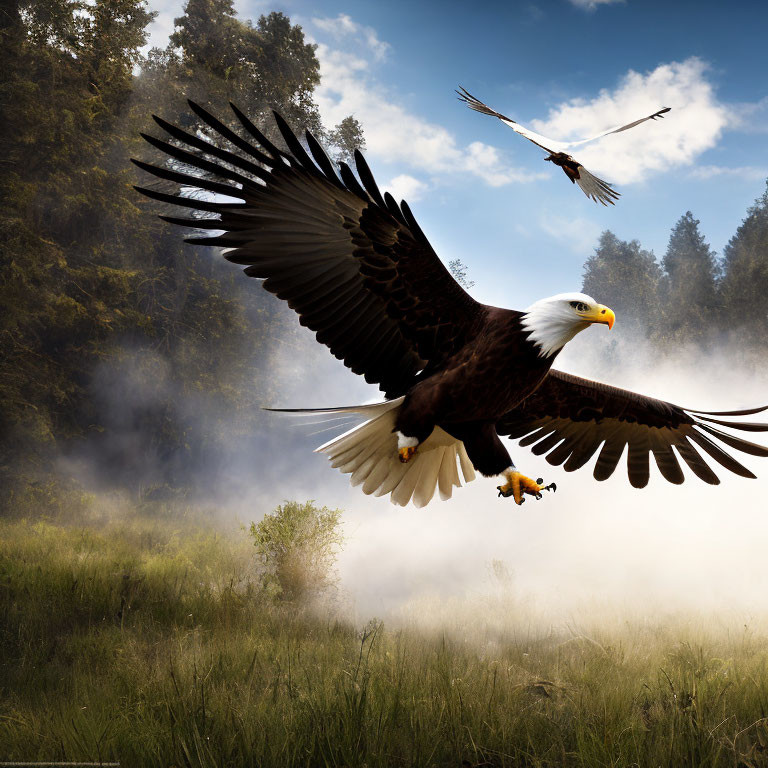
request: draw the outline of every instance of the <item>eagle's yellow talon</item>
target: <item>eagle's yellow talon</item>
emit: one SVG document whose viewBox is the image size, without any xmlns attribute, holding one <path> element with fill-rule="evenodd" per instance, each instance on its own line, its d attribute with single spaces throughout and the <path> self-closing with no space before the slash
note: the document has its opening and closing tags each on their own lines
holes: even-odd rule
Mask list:
<svg viewBox="0 0 768 768">
<path fill-rule="evenodd" d="M 507 481 L 504 485 L 498 486 L 499 496 L 507 497 L 513 496 L 516 504 L 521 505 L 524 501 L 524 494 L 532 495 L 538 500 L 542 497 L 541 490 L 554 490 L 554 483 L 547 486 L 543 485 L 543 480 L 535 481 L 527 477 L 516 471 L 507 470 L 503 473 Z"/>
<path fill-rule="evenodd" d="M 417 451 L 417 446 L 410 446 L 406 447 L 398 448 L 399 459 L 401 463 L 408 463 Z"/>
</svg>

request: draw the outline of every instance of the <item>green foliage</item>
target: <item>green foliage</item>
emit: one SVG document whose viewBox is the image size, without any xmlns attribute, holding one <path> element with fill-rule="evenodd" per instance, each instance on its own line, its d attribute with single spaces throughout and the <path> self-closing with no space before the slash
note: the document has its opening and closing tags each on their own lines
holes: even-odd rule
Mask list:
<svg viewBox="0 0 768 768">
<path fill-rule="evenodd" d="M 689 210 L 680 219 L 672 230 L 667 250 L 662 262 L 662 267 L 665 273 L 660 288 L 664 334 L 669 340 L 703 343 L 719 319 L 719 300 L 717 287 L 718 267 L 714 254 L 699 231 L 699 222 Z"/>
<path fill-rule="evenodd" d="M 252 523 L 250 528 L 257 554 L 263 566 L 262 583 L 267 592 L 284 600 L 299 601 L 320 593 L 334 582 L 333 568 L 337 549 L 343 544 L 343 536 L 339 529 L 341 510 L 331 510 L 325 507 L 319 508 L 311 500 L 304 503 L 287 501 L 257 523 Z"/>
<path fill-rule="evenodd" d="M 202 103 L 209 103 L 218 114 L 228 114 L 228 101 L 233 101 L 257 123 L 268 117 L 270 109 L 277 109 L 291 122 L 311 129 L 321 136 L 325 134 L 311 94 L 320 81 L 319 66 L 314 45 L 305 42 L 302 27 L 292 24 L 288 17 L 278 12 L 260 16 L 255 26 L 250 22 L 237 19 L 231 0 L 189 0 L 184 7 L 184 15 L 175 20 L 176 30 L 171 37 L 169 49 L 164 54 L 156 50 L 151 56 L 150 77 L 160 78 L 175 111 L 187 113 L 185 102 L 188 96 Z M 277 132 L 270 126 L 268 133 L 280 142 Z"/>
<path fill-rule="evenodd" d="M 267 600 L 259 589 L 249 537 L 136 517 L 89 529 L 23 522 L 0 522 L 0 742 L 5 760 L 120 761 L 123 765 L 212 767 L 217 766 L 454 766 L 485 761 L 503 767 L 680 766 L 719 768 L 764 766 L 768 737 L 764 715 L 768 688 L 765 627 L 720 626 L 706 618 L 665 616 L 657 621 L 614 621 L 605 627 L 577 626 L 569 618 L 567 630 L 538 619 L 510 596 L 489 600 L 473 595 L 471 612 L 435 632 L 370 624 L 360 631 L 349 622 Z M 421 615 L 440 606 L 421 605 Z"/>
<path fill-rule="evenodd" d="M 741 335 L 745 335 L 763 348 L 765 339 L 768 334 L 768 182 L 765 192 L 757 199 L 735 234 L 726 246 L 723 255 L 723 276 L 721 286 L 721 297 L 726 327 L 734 329 Z"/>
<path fill-rule="evenodd" d="M 189 0 L 167 51 L 153 50 L 145 60 L 139 56 L 153 15 L 144 0 L 28 0 L 10 5 L 0 17 L 4 76 L 0 83 L 0 102 L 13 105 L 0 122 L 2 157 L 0 235 L 0 483 L 23 495 L 25 485 L 45 487 L 56 457 L 69 452 L 90 454 L 96 475 L 143 495 L 148 484 L 179 490 L 195 484 L 201 462 L 210 465 L 232 438 L 232 414 L 237 414 L 235 433 L 254 432 L 261 416 L 254 403 L 269 398 L 275 385 L 264 362 L 278 345 L 294 345 L 298 326 L 289 312 L 219 258 L 217 251 L 184 247 L 180 234 L 155 217 L 163 208 L 138 196 L 131 186 L 140 180 L 129 159 L 151 155 L 138 132 L 150 130 L 153 111 L 195 130 L 186 102 L 188 95 L 225 115 L 232 98 L 257 122 L 276 106 L 295 124 L 312 127 L 324 135 L 311 94 L 319 81 L 319 64 L 301 29 L 279 12 L 260 17 L 255 25 L 238 19 L 229 0 Z M 344 141 L 362 143 L 358 125 L 345 123 Z M 202 413 L 206 418 L 202 436 L 192 432 Z M 179 408 L 179 397 L 195 407 Z"/>
<path fill-rule="evenodd" d="M 334 158 L 339 162 L 343 161 L 349 163 L 353 162 L 355 150 L 364 151 L 365 147 L 365 143 L 362 125 L 357 119 L 352 116 L 348 116 L 341 121 L 328 135 L 329 142 L 338 149 Z"/>
<path fill-rule="evenodd" d="M 125 166 L 115 168 L 117 113 L 125 104 L 139 45 L 146 41 L 145 28 L 152 17 L 142 0 L 104 0 L 91 4 L 51 0 L 19 6 L 13 33 L 3 41 L 13 52 L 2 87 L 2 102 L 14 104 L 1 128 L 6 171 L 0 182 L 0 194 L 6 202 L 0 223 L 4 246 L 0 263 L 0 333 L 4 339 L 0 349 L 0 397 L 3 441 L 0 447 L 0 476 L 8 477 L 20 463 L 28 469 L 50 454 L 56 440 L 82 434 L 85 427 L 78 419 L 78 407 L 85 399 L 87 372 L 109 349 L 109 339 L 132 325 L 141 325 L 144 315 L 134 301 L 141 277 L 123 262 L 139 255 L 128 230 L 135 224 L 137 209 L 128 196 L 130 175 Z M 121 263 L 110 256 L 114 247 L 126 249 Z"/>
<path fill-rule="evenodd" d="M 717 346 L 741 365 L 760 365 L 763 358 L 763 342 L 768 330 L 768 221 L 768 190 L 749 209 L 747 216 L 724 250 L 723 260 L 718 260 L 698 228 L 700 223 L 689 210 L 678 221 L 671 232 L 667 250 L 660 265 L 651 252 L 644 251 L 637 241 L 623 242 L 609 231 L 603 233 L 594 254 L 585 263 L 583 290 L 614 308 L 621 321 L 628 320 L 633 333 L 650 340 L 657 355 L 678 354 L 681 344 L 706 352 Z M 724 339 L 734 343 L 723 344 Z"/>
<path fill-rule="evenodd" d="M 208 70 L 212 74 L 225 78 L 236 67 L 246 60 L 247 28 L 237 20 L 233 0 L 188 0 L 184 7 L 184 16 L 174 19 L 175 30 L 170 39 L 171 44 L 182 49 L 186 60 L 192 65 L 196 65 Z"/>
<path fill-rule="evenodd" d="M 659 308 L 658 288 L 661 272 L 653 254 L 642 249 L 638 241 L 621 241 L 611 232 L 606 230 L 601 236 L 594 254 L 587 259 L 584 266 L 583 290 L 631 321 L 638 324 L 641 330 L 646 331 L 654 327 Z"/>
</svg>

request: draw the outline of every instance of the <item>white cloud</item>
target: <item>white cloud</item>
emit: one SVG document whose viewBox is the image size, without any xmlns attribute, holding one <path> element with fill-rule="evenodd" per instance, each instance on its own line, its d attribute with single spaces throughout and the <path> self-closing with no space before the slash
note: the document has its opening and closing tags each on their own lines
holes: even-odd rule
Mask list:
<svg viewBox="0 0 768 768">
<path fill-rule="evenodd" d="M 312 23 L 316 27 L 338 39 L 348 36 L 353 36 L 363 41 L 372 52 L 377 61 L 384 60 L 391 47 L 387 42 L 381 41 L 373 28 L 361 25 L 356 22 L 347 14 L 340 13 L 336 18 L 313 18 Z"/>
<path fill-rule="evenodd" d="M 147 28 L 148 36 L 147 44 L 142 49 L 145 53 L 152 47 L 165 48 L 168 44 L 168 39 L 174 30 L 174 19 L 183 15 L 182 0 L 154 0 L 151 4 L 150 10 L 157 12 L 156 16 Z"/>
<path fill-rule="evenodd" d="M 518 170 L 504 166 L 498 150 L 495 147 L 476 141 L 469 144 L 466 150 L 468 158 L 472 165 L 473 172 L 480 176 L 486 183 L 493 187 L 502 186 L 511 182 L 520 181 L 526 181 L 536 178 L 546 178 L 547 173 L 536 174 L 522 173 Z"/>
<path fill-rule="evenodd" d="M 620 134 L 611 135 L 585 147 L 574 149 L 574 156 L 589 169 L 604 172 L 608 181 L 626 184 L 641 181 L 654 173 L 692 164 L 700 154 L 715 146 L 730 121 L 728 108 L 717 100 L 713 86 L 707 78 L 707 64 L 698 58 L 692 57 L 684 61 L 660 65 L 653 71 L 643 74 L 630 70 L 613 91 L 604 90 L 593 100 L 573 99 L 551 110 L 548 119 L 532 122 L 535 130 L 556 139 L 583 138 L 651 113 L 665 106 L 673 108 L 662 120 L 649 122 Z"/>
<path fill-rule="evenodd" d="M 408 174 L 400 174 L 392 179 L 391 181 L 382 185 L 382 191 L 388 191 L 398 203 L 404 199 L 409 202 L 414 202 L 420 199 L 428 188 L 428 184 Z"/>
<path fill-rule="evenodd" d="M 573 5 L 584 10 L 591 11 L 595 11 L 599 5 L 608 5 L 621 3 L 623 4 L 624 0 L 568 0 Z"/>
<path fill-rule="evenodd" d="M 426 172 L 433 176 L 458 173 L 472 173 L 493 187 L 514 182 L 524 182 L 543 177 L 547 174 L 534 174 L 508 165 L 495 147 L 479 142 L 474 142 L 462 148 L 454 136 L 445 128 L 411 112 L 396 100 L 371 72 L 366 60 L 355 54 L 334 49 L 321 42 L 316 50 L 321 66 L 321 83 L 315 91 L 314 96 L 324 122 L 329 125 L 338 124 L 345 116 L 352 114 L 362 123 L 365 134 L 367 157 L 377 157 L 389 163 L 402 163 L 414 170 Z"/>
</svg>

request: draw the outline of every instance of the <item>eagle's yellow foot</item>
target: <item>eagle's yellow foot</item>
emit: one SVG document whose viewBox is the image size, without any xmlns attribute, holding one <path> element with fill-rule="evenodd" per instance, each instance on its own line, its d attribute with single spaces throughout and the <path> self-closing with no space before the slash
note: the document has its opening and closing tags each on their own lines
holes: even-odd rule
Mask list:
<svg viewBox="0 0 768 768">
<path fill-rule="evenodd" d="M 418 446 L 408 446 L 406 447 L 402 447 L 398 449 L 399 459 L 401 463 L 408 463 L 413 457 L 417 450 Z"/>
<path fill-rule="evenodd" d="M 541 491 L 546 490 L 556 491 L 556 486 L 554 482 L 548 485 L 543 485 L 543 479 L 540 478 L 535 481 L 523 475 L 515 470 L 508 470 L 503 473 L 507 481 L 504 485 L 498 486 L 499 496 L 504 497 L 513 496 L 516 504 L 519 505 L 524 502 L 524 494 L 532 495 L 538 500 L 542 498 Z"/>
</svg>

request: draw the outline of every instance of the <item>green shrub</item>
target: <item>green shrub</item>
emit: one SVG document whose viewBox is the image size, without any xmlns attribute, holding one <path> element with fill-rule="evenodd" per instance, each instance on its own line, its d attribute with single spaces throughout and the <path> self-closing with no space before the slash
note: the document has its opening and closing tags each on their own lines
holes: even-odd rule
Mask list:
<svg viewBox="0 0 768 768">
<path fill-rule="evenodd" d="M 311 499 L 303 504 L 293 501 L 287 501 L 268 514 L 258 523 L 251 523 L 250 532 L 263 567 L 262 584 L 268 593 L 283 600 L 304 600 L 328 589 L 335 581 L 334 565 L 337 550 L 344 541 L 339 527 L 341 510 L 331 510 L 325 507 L 318 508 Z"/>
</svg>

